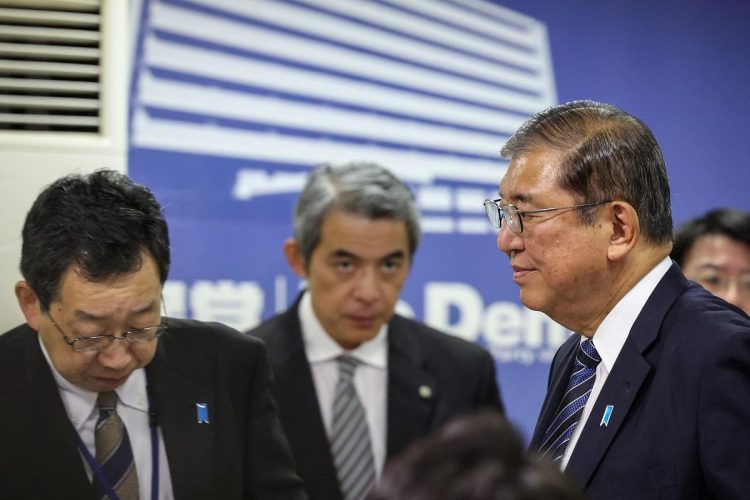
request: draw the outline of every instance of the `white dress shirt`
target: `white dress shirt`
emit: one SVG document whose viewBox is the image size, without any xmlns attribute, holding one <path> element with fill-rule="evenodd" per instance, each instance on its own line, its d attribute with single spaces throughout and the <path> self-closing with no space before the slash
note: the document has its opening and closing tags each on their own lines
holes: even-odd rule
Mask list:
<svg viewBox="0 0 750 500">
<path fill-rule="evenodd" d="M 383 326 L 374 338 L 360 345 L 352 351 L 346 351 L 327 334 L 314 313 L 309 293 L 304 293 L 299 306 L 299 316 L 306 355 L 310 365 L 321 414 L 326 432 L 330 438 L 332 419 L 332 407 L 339 373 L 336 358 L 345 353 L 361 361 L 354 372 L 354 386 L 365 410 L 371 441 L 377 478 L 380 477 L 385 460 L 386 448 L 387 384 L 387 365 L 388 361 L 387 324 Z"/>
<path fill-rule="evenodd" d="M 634 323 L 659 282 L 672 265 L 669 257 L 665 257 L 629 291 L 615 306 L 605 318 L 594 333 L 592 340 L 601 360 L 596 370 L 594 385 L 581 417 L 566 448 L 561 465 L 561 469 L 565 469 L 580 436 L 606 380 L 614 365 Z M 581 337 L 580 342 L 586 341 L 586 337 Z M 614 407 L 613 412 L 619 411 Z"/>
<path fill-rule="evenodd" d="M 119 398 L 117 412 L 127 429 L 135 463 L 138 479 L 140 498 L 144 500 L 152 499 L 152 463 L 151 432 L 148 413 L 149 405 L 146 388 L 146 377 L 144 369 L 137 369 L 131 374 L 123 385 L 116 389 Z M 99 413 L 96 404 L 98 393 L 87 391 L 71 383 L 58 372 L 51 361 L 41 339 L 40 346 L 56 381 L 64 405 L 69 418 L 91 455 L 95 458 L 95 428 Z M 168 500 L 174 498 L 166 453 L 161 429 L 157 428 L 157 435 L 159 443 L 159 500 Z M 90 480 L 93 475 L 91 468 L 81 452 L 81 457 Z"/>
</svg>

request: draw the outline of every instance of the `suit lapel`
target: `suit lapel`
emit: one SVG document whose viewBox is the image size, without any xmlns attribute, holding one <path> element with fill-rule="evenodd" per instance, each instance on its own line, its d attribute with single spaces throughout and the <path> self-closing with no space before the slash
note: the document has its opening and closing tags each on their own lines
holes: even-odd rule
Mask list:
<svg viewBox="0 0 750 500">
<path fill-rule="evenodd" d="M 183 375 L 169 363 L 170 347 L 170 339 L 165 335 L 159 342 L 155 358 L 146 368 L 150 393 L 158 415 L 159 426 L 164 440 L 175 498 L 189 497 L 194 491 L 206 491 L 206 485 L 211 481 L 213 443 L 214 439 L 213 430 L 215 424 L 210 423 L 212 410 L 215 406 L 212 392 L 205 381 Z M 197 406 L 206 403 L 209 423 L 199 423 Z"/>
<path fill-rule="evenodd" d="M 617 434 L 629 411 L 636 396 L 651 370 L 650 366 L 629 338 L 619 353 L 617 360 L 602 389 L 590 414 L 566 468 L 582 485 L 586 485 Z M 612 410 L 606 426 L 602 423 L 607 406 L 611 406 Z"/>
<path fill-rule="evenodd" d="M 430 431 L 440 393 L 436 382 L 426 369 L 424 353 L 420 344 L 407 329 L 403 328 L 399 317 L 395 316 L 389 326 L 388 391 L 387 416 L 387 459 L 399 452 L 417 436 L 424 435 Z"/>
<path fill-rule="evenodd" d="M 545 398 L 529 448 L 533 450 L 538 450 L 542 442 L 545 433 L 556 414 L 557 409 L 565 393 L 575 359 L 575 355 L 580 339 L 580 335 L 573 335 L 561 348 L 558 354 L 559 360 L 554 363 L 551 369 L 551 373 L 547 395 Z"/>
<path fill-rule="evenodd" d="M 688 284 L 674 262 L 645 304 L 629 333 L 628 337 L 600 393 L 572 454 L 566 469 L 583 485 L 587 485 L 630 412 L 633 402 L 643 386 L 653 368 L 645 356 L 653 344 L 658 341 L 659 332 L 663 318 L 679 295 L 684 292 Z M 609 404 L 613 407 L 607 426 L 602 421 L 605 410 Z"/>
<path fill-rule="evenodd" d="M 270 352 L 274 366 L 274 394 L 277 400 L 283 425 L 299 467 L 300 473 L 312 491 L 320 492 L 323 498 L 334 500 L 341 498 L 337 475 L 334 465 L 327 434 L 324 426 L 310 367 L 305 353 L 298 313 L 299 297 L 293 307 L 282 315 L 280 328 L 274 334 L 278 343 Z"/>
<path fill-rule="evenodd" d="M 70 422 L 51 371 L 38 344 L 37 334 L 29 328 L 28 340 L 25 344 L 26 349 L 25 362 L 23 382 L 17 386 L 20 390 L 17 399 L 19 406 L 13 409 L 3 409 L 4 412 L 17 412 L 23 417 L 17 420 L 18 426 L 12 431 L 24 437 L 26 443 L 19 452 L 26 456 L 26 464 L 36 472 L 38 479 L 37 488 L 48 492 L 50 498 L 60 494 L 60 487 L 64 484 L 66 494 L 73 498 L 93 498 L 93 491 L 84 467 L 74 434 L 75 430 Z M 20 409 L 20 405 L 26 405 L 26 411 Z"/>
</svg>

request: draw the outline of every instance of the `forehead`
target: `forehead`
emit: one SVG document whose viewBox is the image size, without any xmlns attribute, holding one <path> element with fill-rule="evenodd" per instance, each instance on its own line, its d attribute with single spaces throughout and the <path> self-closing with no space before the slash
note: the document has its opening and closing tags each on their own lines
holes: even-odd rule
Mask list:
<svg viewBox="0 0 750 500">
<path fill-rule="evenodd" d="M 554 149 L 541 148 L 515 155 L 512 160 L 504 177 L 501 182 L 499 192 L 502 198 L 510 203 L 516 203 L 523 202 L 532 203 L 542 197 L 557 192 L 562 192 L 557 180 L 560 167 L 562 153 Z"/>
<path fill-rule="evenodd" d="M 385 218 L 371 219 L 367 217 L 338 210 L 333 210 L 325 216 L 321 229 L 321 237 L 318 247 L 330 251 L 345 250 L 356 255 L 369 256 L 385 255 L 399 251 L 408 251 L 408 234 L 406 222 L 396 219 Z"/>
<path fill-rule="evenodd" d="M 710 264 L 714 266 L 722 266 L 735 269 L 744 272 L 750 271 L 750 246 L 742 242 L 733 239 L 723 234 L 708 234 L 700 237 L 695 241 L 688 254 L 686 261 L 691 264 L 698 265 Z"/>
<path fill-rule="evenodd" d="M 144 307 L 140 304 L 151 303 L 160 296 L 161 290 L 160 276 L 155 261 L 150 255 L 144 254 L 139 268 L 132 272 L 116 275 L 102 281 L 92 281 L 81 275 L 80 269 L 72 265 L 63 275 L 59 289 L 58 300 L 64 305 L 86 307 L 93 310 L 109 311 L 114 308 L 119 309 L 126 307 L 136 308 Z"/>
</svg>

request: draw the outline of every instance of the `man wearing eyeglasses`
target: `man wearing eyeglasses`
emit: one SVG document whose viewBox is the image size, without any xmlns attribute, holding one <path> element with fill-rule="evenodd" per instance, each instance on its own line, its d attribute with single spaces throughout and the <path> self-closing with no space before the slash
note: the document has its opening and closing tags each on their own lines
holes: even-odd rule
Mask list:
<svg viewBox="0 0 750 500">
<path fill-rule="evenodd" d="M 497 244 L 508 257 L 523 305 L 541 311 L 576 333 L 560 348 L 552 363 L 547 392 L 530 447 L 561 466 L 586 488 L 587 498 L 750 498 L 750 318 L 687 280 L 669 258 L 672 236 L 669 183 L 660 147 L 645 124 L 614 106 L 588 101 L 576 101 L 547 109 L 532 117 L 506 142 L 501 154 L 511 160 L 497 199 L 484 202 L 490 221 L 498 229 Z"/>
<path fill-rule="evenodd" d="M 149 190 L 119 173 L 104 170 L 85 176 L 72 175 L 58 180 L 42 192 L 28 213 L 23 230 L 21 269 L 24 278 L 14 289 L 27 323 L 0 336 L 0 497 L 17 499 L 62 498 L 104 499 L 306 498 L 270 395 L 268 362 L 262 344 L 222 325 L 166 318 L 161 292 L 170 266 L 168 230 L 160 207 Z"/>
</svg>

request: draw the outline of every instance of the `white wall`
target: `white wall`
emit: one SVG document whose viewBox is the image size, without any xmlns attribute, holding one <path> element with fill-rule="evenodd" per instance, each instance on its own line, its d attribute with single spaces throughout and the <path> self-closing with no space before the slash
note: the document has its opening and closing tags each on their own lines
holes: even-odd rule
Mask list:
<svg viewBox="0 0 750 500">
<path fill-rule="evenodd" d="M 127 155 L 127 87 L 130 69 L 128 10 L 128 1 L 103 1 L 102 13 L 101 75 L 102 129 L 101 134 L 37 133 L 0 131 L 0 334 L 23 321 L 14 293 L 14 285 L 21 277 L 19 269 L 21 242 L 21 230 L 27 211 L 43 187 L 67 173 L 92 171 L 104 167 L 125 171 Z"/>
</svg>

